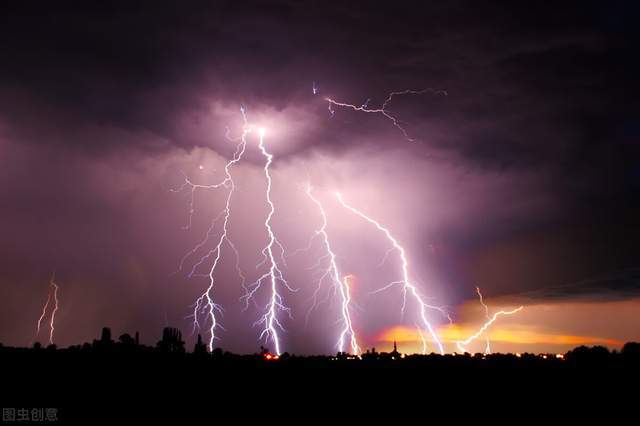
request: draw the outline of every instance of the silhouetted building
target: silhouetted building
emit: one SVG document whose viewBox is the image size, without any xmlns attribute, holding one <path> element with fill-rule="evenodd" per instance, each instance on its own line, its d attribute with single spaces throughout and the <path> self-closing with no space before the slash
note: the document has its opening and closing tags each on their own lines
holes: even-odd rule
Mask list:
<svg viewBox="0 0 640 426">
<path fill-rule="evenodd" d="M 402 354 L 398 352 L 397 347 L 397 343 L 394 339 L 393 350 L 389 355 L 393 360 L 401 358 Z"/>
<path fill-rule="evenodd" d="M 181 331 L 177 329 L 169 327 L 165 327 L 163 331 L 163 335 L 162 340 L 158 342 L 157 346 L 159 350 L 163 352 L 176 353 L 184 353 L 185 351 L 184 347 L 185 343 L 182 339 Z"/>
<path fill-rule="evenodd" d="M 376 350 L 374 346 L 371 350 L 367 349 L 366 352 L 361 355 L 362 360 L 375 360 L 379 359 L 380 354 L 376 352 Z"/>
<path fill-rule="evenodd" d="M 195 344 L 193 354 L 199 356 L 205 355 L 208 353 L 207 346 L 202 342 L 202 338 L 200 334 L 198 334 L 197 339 L 197 343 Z"/>
<path fill-rule="evenodd" d="M 108 327 L 104 327 L 102 330 L 101 336 L 99 340 L 94 340 L 93 343 L 94 348 L 99 349 L 104 349 L 113 347 L 114 342 L 113 341 L 111 337 L 111 331 Z"/>
<path fill-rule="evenodd" d="M 112 343 L 111 335 L 111 331 L 110 328 L 106 327 L 105 326 L 102 330 L 102 332 L 100 342 L 103 343 Z"/>
</svg>

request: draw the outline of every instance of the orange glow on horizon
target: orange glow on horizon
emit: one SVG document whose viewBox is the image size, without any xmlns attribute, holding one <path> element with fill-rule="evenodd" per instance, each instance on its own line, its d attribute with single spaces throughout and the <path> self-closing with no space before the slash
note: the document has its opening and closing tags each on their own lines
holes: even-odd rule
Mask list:
<svg viewBox="0 0 640 426">
<path fill-rule="evenodd" d="M 525 329 L 497 327 L 489 333 L 490 339 L 495 342 L 501 342 L 515 344 L 524 344 L 571 345 L 569 346 L 589 345 L 622 346 L 625 342 L 620 340 L 594 336 L 586 336 L 562 334 L 554 334 Z M 421 340 L 416 328 L 401 325 L 391 327 L 383 331 L 374 339 L 378 342 L 389 343 L 397 342 L 419 345 Z M 438 333 L 443 343 L 451 344 L 465 338 L 477 330 L 472 327 L 463 327 L 459 325 L 454 324 L 442 326 L 438 329 Z"/>
<path fill-rule="evenodd" d="M 496 344 L 498 352 L 553 352 L 565 351 L 581 345 L 591 346 L 600 345 L 618 349 L 626 342 L 639 340 L 640 318 L 636 314 L 640 309 L 640 299 L 602 302 L 566 301 L 538 303 L 525 303 L 526 308 L 521 315 L 504 318 L 489 329 L 488 334 L 491 342 Z M 456 351 L 455 342 L 465 339 L 477 331 L 484 321 L 484 311 L 478 307 L 476 301 L 471 301 L 456 308 L 457 313 L 455 323 L 439 325 L 437 333 L 449 353 Z M 382 330 L 372 338 L 369 344 L 373 346 L 390 347 L 395 340 L 404 353 L 418 352 L 422 342 L 419 333 L 413 326 L 395 325 Z M 469 347 L 469 351 L 482 352 L 484 343 L 479 341 Z M 506 306 L 513 302 L 503 299 L 489 304 L 496 306 Z"/>
</svg>

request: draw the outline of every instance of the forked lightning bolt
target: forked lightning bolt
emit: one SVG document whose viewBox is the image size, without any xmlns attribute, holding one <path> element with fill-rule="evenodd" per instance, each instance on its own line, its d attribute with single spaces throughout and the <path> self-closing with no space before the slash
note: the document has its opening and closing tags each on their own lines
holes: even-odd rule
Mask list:
<svg viewBox="0 0 640 426">
<path fill-rule="evenodd" d="M 341 294 L 342 302 L 342 312 L 344 324 L 345 324 L 338 343 L 338 347 L 343 348 L 345 339 L 348 333 L 350 337 L 350 342 L 352 354 L 359 355 L 360 349 L 357 343 L 356 337 L 350 317 L 351 289 L 351 281 L 354 276 L 350 274 L 343 277 Z M 341 348 L 340 352 L 344 352 Z"/>
<path fill-rule="evenodd" d="M 328 103 L 328 109 L 332 117 L 335 113 L 334 107 L 339 107 L 348 108 L 356 111 L 375 114 L 379 114 L 390 120 L 395 127 L 400 130 L 406 139 L 412 142 L 417 139 L 411 138 L 406 130 L 401 124 L 399 119 L 390 113 L 388 107 L 390 103 L 395 96 L 406 95 L 418 95 L 428 93 L 432 93 L 438 95 L 447 95 L 446 91 L 429 89 L 411 90 L 407 90 L 391 92 L 379 108 L 370 108 L 368 105 L 370 100 L 368 98 L 361 106 L 337 101 L 329 97 L 324 98 Z"/>
<path fill-rule="evenodd" d="M 271 198 L 272 181 L 270 171 L 270 167 L 273 160 L 273 155 L 267 151 L 264 142 L 265 129 L 259 129 L 259 142 L 258 147 L 265 158 L 264 174 L 267 182 L 266 199 L 269 209 L 267 216 L 264 223 L 268 238 L 267 244 L 262 251 L 264 258 L 263 262 L 269 266 L 269 270 L 248 287 L 247 295 L 243 296 L 247 305 L 266 280 L 269 284 L 270 297 L 264 313 L 253 325 L 262 325 L 263 329 L 260 334 L 260 338 L 273 343 L 277 356 L 281 355 L 281 345 L 278 330 L 283 331 L 285 330 L 278 316 L 279 312 L 284 312 L 292 319 L 291 309 L 286 305 L 279 288 L 283 286 L 290 291 L 295 292 L 285 279 L 276 259 L 274 252 L 275 246 L 280 252 L 280 256 L 284 256 L 284 250 L 282 245 L 276 237 L 270 222 L 275 212 L 275 206 Z"/>
<path fill-rule="evenodd" d="M 222 314 L 223 310 L 221 306 L 215 302 L 214 296 L 215 284 L 215 272 L 221 258 L 223 246 L 225 242 L 236 255 L 236 269 L 244 282 L 244 277 L 239 269 L 238 258 L 238 253 L 233 243 L 229 238 L 229 220 L 231 213 L 231 200 L 236 187 L 231 174 L 231 168 L 241 160 L 246 148 L 246 138 L 252 128 L 247 124 L 244 109 L 240 108 L 244 121 L 243 131 L 233 157 L 224 167 L 225 178 L 219 183 L 208 185 L 195 184 L 185 177 L 185 183 L 177 191 L 187 188 L 191 188 L 190 214 L 187 228 L 191 226 L 194 209 L 194 194 L 197 189 L 216 189 L 224 187 L 229 189 L 226 197 L 224 210 L 212 222 L 206 233 L 205 238 L 182 258 L 179 270 L 181 270 L 187 258 L 196 253 L 208 242 L 218 220 L 222 218 L 223 222 L 221 231 L 215 246 L 195 263 L 192 268 L 189 277 L 193 276 L 200 265 L 213 256 L 213 261 L 207 275 L 209 284 L 205 291 L 195 300 L 193 312 L 193 332 L 201 327 L 199 315 L 207 315 L 209 323 L 209 350 L 213 350 L 217 327 L 220 327 L 216 314 Z"/>
<path fill-rule="evenodd" d="M 314 295 L 314 304 L 311 309 L 314 308 L 317 302 L 317 294 L 321 287 L 324 280 L 329 278 L 336 292 L 340 296 L 342 323 L 343 327 L 338 338 L 337 347 L 340 352 L 345 352 L 345 342 L 348 337 L 352 355 L 358 355 L 360 351 L 357 341 L 351 318 L 350 295 L 350 285 L 351 276 L 347 275 L 341 279 L 337 264 L 336 256 L 331 246 L 329 238 L 326 230 L 327 226 L 327 217 L 324 209 L 321 203 L 312 193 L 312 188 L 310 184 L 307 184 L 306 191 L 307 195 L 317 207 L 322 219 L 321 226 L 315 231 L 314 238 L 319 236 L 326 254 L 318 260 L 319 263 L 328 258 L 328 264 L 318 282 L 318 286 Z"/>
<path fill-rule="evenodd" d="M 39 335 L 41 327 L 42 322 L 45 317 L 50 303 L 53 303 L 53 308 L 50 315 L 49 325 L 50 329 L 49 336 L 49 343 L 53 345 L 53 335 L 55 330 L 54 326 L 55 318 L 56 313 L 59 307 L 58 293 L 59 287 L 55 282 L 55 273 L 53 273 L 51 278 L 49 282 L 49 286 L 48 297 L 46 302 L 43 308 L 42 313 L 37 322 L 36 338 Z"/>
<path fill-rule="evenodd" d="M 478 295 L 480 304 L 482 305 L 485 311 L 485 315 L 487 320 L 490 320 L 489 308 L 488 307 L 484 302 L 482 292 L 481 294 L 480 288 L 476 286 L 476 292 Z M 485 332 L 485 337 L 486 343 L 485 350 L 485 354 L 490 354 L 491 352 L 490 340 L 489 336 L 487 332 Z"/>
<path fill-rule="evenodd" d="M 229 238 L 229 225 L 232 199 L 236 186 L 230 170 L 241 160 L 247 147 L 247 138 L 256 130 L 247 121 L 245 111 L 241 108 L 244 124 L 235 152 L 224 168 L 225 177 L 222 181 L 211 185 L 196 184 L 185 175 L 185 182 L 177 191 L 190 189 L 189 218 L 186 229 L 191 227 L 195 210 L 195 194 L 199 190 L 224 188 L 228 190 L 223 210 L 211 223 L 203 239 L 181 259 L 179 270 L 182 270 L 187 260 L 201 251 L 215 235 L 218 222 L 222 221 L 221 229 L 216 237 L 214 248 L 205 253 L 191 268 L 188 276 L 192 278 L 203 264 L 212 262 L 207 274 L 209 284 L 205 290 L 195 301 L 192 314 L 194 332 L 208 323 L 209 341 L 209 350 L 213 349 L 222 308 L 215 300 L 214 295 L 216 288 L 215 272 L 221 260 L 225 243 L 233 252 L 236 259 L 236 268 L 246 292 L 242 298 L 246 309 L 261 288 L 268 288 L 269 297 L 264 311 L 254 325 L 262 327 L 259 338 L 272 343 L 276 354 L 281 356 L 282 350 L 280 333 L 285 331 L 281 318 L 283 313 L 293 319 L 291 309 L 285 303 L 283 291 L 296 292 L 284 278 L 279 259 L 284 263 L 284 249 L 273 229 L 272 220 L 276 211 L 272 196 L 272 183 L 271 168 L 274 156 L 265 148 L 265 131 L 261 128 L 257 129 L 259 140 L 257 147 L 265 160 L 263 171 L 266 182 L 265 196 L 268 210 L 264 223 L 268 241 L 262 250 L 263 260 L 256 266 L 267 265 L 268 270 L 249 286 L 244 286 L 244 276 L 239 266 L 239 256 L 235 246 Z M 351 275 L 341 276 L 334 251 L 327 233 L 327 217 L 323 205 L 313 194 L 311 186 L 307 185 L 306 194 L 318 209 L 322 220 L 312 239 L 320 238 L 325 254 L 319 258 L 318 265 L 323 268 L 314 297 L 314 308 L 317 303 L 317 295 L 324 281 L 329 280 L 340 301 L 340 318 L 341 326 L 336 345 L 340 352 L 345 352 L 347 345 L 353 355 L 361 353 L 352 321 Z M 405 250 L 386 227 L 349 204 L 337 193 L 338 201 L 343 207 L 376 227 L 392 245 L 385 255 L 385 260 L 392 250 L 399 254 L 401 267 L 401 278 L 378 289 L 374 293 L 385 291 L 397 285 L 401 286 L 403 298 L 401 312 L 404 316 L 408 296 L 413 298 L 417 306 L 417 329 L 422 342 L 422 352 L 427 353 L 428 340 L 432 341 L 440 354 L 444 354 L 443 346 L 428 317 L 429 311 L 436 311 L 451 320 L 445 309 L 427 303 L 410 277 L 408 257 Z M 327 97 L 329 111 L 334 114 L 334 107 L 343 107 L 362 112 L 382 115 L 391 121 L 409 141 L 413 141 L 395 116 L 387 108 L 395 96 L 411 94 L 416 95 L 428 92 L 446 95 L 446 92 L 425 89 L 392 92 L 379 108 L 369 108 L 369 99 L 360 106 L 339 102 Z M 476 333 L 465 340 L 456 342 L 458 349 L 465 352 L 465 346 L 485 333 L 487 354 L 491 349 L 487 329 L 501 316 L 514 314 L 523 307 L 508 311 L 499 311 L 489 318 L 489 310 L 478 287 L 477 292 L 488 320 Z M 58 287 L 51 279 L 52 290 L 38 322 L 38 333 L 51 300 L 55 300 L 55 308 L 52 313 L 50 339 L 53 340 L 53 323 L 58 304 L 57 293 Z M 200 316 L 206 316 L 202 325 Z M 429 340 L 425 335 L 425 330 L 430 336 Z M 315 83 L 312 90 L 317 93 Z"/>
<path fill-rule="evenodd" d="M 501 316 L 505 316 L 514 314 L 522 310 L 523 306 L 519 307 L 509 311 L 498 311 L 486 322 L 482 326 L 478 331 L 464 340 L 456 342 L 457 346 L 461 353 L 467 352 L 466 346 L 478 338 L 487 331 L 490 326 Z"/>
<path fill-rule="evenodd" d="M 391 243 L 393 247 L 399 254 L 401 260 L 402 278 L 401 280 L 393 282 L 375 292 L 383 291 L 395 285 L 401 285 L 403 289 L 403 302 L 401 311 L 404 315 L 407 293 L 412 295 L 418 305 L 418 314 L 421 321 L 421 325 L 428 330 L 440 353 L 444 355 L 444 350 L 441 342 L 435 330 L 427 317 L 427 310 L 435 310 L 448 317 L 443 308 L 435 306 L 425 303 L 416 286 L 411 282 L 409 274 L 409 265 L 405 250 L 392 235 L 388 229 L 384 227 L 378 222 L 345 202 L 340 193 L 336 194 L 338 200 L 343 207 L 375 226 L 378 230 L 382 232 Z M 419 326 L 418 331 L 421 338 L 423 347 L 422 352 L 427 354 L 427 341 Z"/>
</svg>

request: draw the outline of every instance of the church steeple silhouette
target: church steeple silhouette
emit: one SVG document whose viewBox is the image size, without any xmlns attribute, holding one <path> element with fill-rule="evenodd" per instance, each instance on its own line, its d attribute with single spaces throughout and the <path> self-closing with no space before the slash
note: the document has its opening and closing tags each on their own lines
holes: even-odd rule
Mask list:
<svg viewBox="0 0 640 426">
<path fill-rule="evenodd" d="M 398 352 L 397 347 L 397 342 L 394 338 L 393 347 L 393 351 L 389 354 L 392 360 L 393 359 L 397 359 L 401 357 L 401 354 Z"/>
</svg>

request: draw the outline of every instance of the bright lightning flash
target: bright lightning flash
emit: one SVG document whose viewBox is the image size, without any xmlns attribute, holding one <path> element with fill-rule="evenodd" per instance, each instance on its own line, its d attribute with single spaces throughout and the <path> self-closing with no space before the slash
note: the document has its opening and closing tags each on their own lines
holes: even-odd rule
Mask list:
<svg viewBox="0 0 640 426">
<path fill-rule="evenodd" d="M 392 235 L 388 229 L 384 227 L 378 222 L 345 202 L 340 193 L 336 193 L 338 200 L 343 207 L 375 226 L 378 230 L 382 232 L 391 243 L 393 247 L 399 254 L 401 260 L 402 276 L 401 280 L 393 282 L 386 286 L 376 291 L 377 292 L 383 291 L 395 285 L 401 285 L 403 289 L 403 303 L 401 312 L 404 314 L 407 293 L 411 294 L 419 306 L 418 312 L 422 325 L 427 328 L 440 353 L 444 355 L 444 350 L 441 342 L 436 332 L 427 317 L 427 310 L 435 310 L 448 317 L 443 308 L 431 305 L 425 303 L 417 288 L 411 281 L 409 275 L 409 265 L 405 250 Z M 422 341 L 423 348 L 422 352 L 427 354 L 427 340 L 418 326 L 418 331 Z"/>
<path fill-rule="evenodd" d="M 306 194 L 318 208 L 322 219 L 321 226 L 315 231 L 314 238 L 319 237 L 327 254 L 320 258 L 318 262 L 328 259 L 328 264 L 318 282 L 318 286 L 314 296 L 314 304 L 311 309 L 315 307 L 317 300 L 317 294 L 324 280 L 329 277 L 334 288 L 340 296 L 341 304 L 341 320 L 343 327 L 338 338 L 337 347 L 340 352 L 344 352 L 346 340 L 348 337 L 352 354 L 357 355 L 361 352 L 357 342 L 356 335 L 352 323 L 350 305 L 351 300 L 349 284 L 352 276 L 348 275 L 341 280 L 336 260 L 336 256 L 331 246 L 329 238 L 326 230 L 327 226 L 327 217 L 324 209 L 321 203 L 312 193 L 312 187 L 308 183 L 306 189 Z"/>
<path fill-rule="evenodd" d="M 244 109 L 240 108 L 244 121 L 243 131 L 232 159 L 224 167 L 225 178 L 219 183 L 208 185 L 195 184 L 185 177 L 185 183 L 176 192 L 189 187 L 191 191 L 190 213 L 188 229 L 191 225 L 194 208 L 194 196 L 197 189 L 217 189 L 223 187 L 228 188 L 224 209 L 212 222 L 203 240 L 184 256 L 180 264 L 180 271 L 187 258 L 199 251 L 209 240 L 217 222 L 222 216 L 223 220 L 222 229 L 214 247 L 196 262 L 189 273 L 189 277 L 193 276 L 199 266 L 213 256 L 213 262 L 206 275 L 209 281 L 208 287 L 196 300 L 193 311 L 193 332 L 200 329 L 202 325 L 199 319 L 199 315 L 206 315 L 209 323 L 209 350 L 213 350 L 217 327 L 220 327 L 216 314 L 222 315 L 223 311 L 222 307 L 214 301 L 215 278 L 214 274 L 222 255 L 223 244 L 227 244 L 236 255 L 236 269 L 244 283 L 244 276 L 239 268 L 239 256 L 234 244 L 229 238 L 229 219 L 231 215 L 231 202 L 236 186 L 231 174 L 231 168 L 242 159 L 246 146 L 246 137 L 251 131 L 251 126 L 248 125 Z"/>
<path fill-rule="evenodd" d="M 488 307 L 484 302 L 482 292 L 481 294 L 480 288 L 476 286 L 476 292 L 478 295 L 480 304 L 482 305 L 485 311 L 485 315 L 487 320 L 490 320 L 489 308 Z M 485 350 L 485 354 L 490 354 L 491 352 L 490 339 L 488 333 L 485 332 L 485 337 L 486 343 Z"/>
<path fill-rule="evenodd" d="M 49 336 L 49 343 L 53 345 L 53 336 L 55 329 L 54 325 L 56 312 L 59 308 L 59 304 L 58 295 L 59 286 L 55 282 L 55 272 L 54 272 L 49 282 L 49 288 L 48 297 L 46 302 L 43 308 L 42 313 L 38 320 L 37 324 L 36 337 L 40 332 L 42 322 L 45 317 L 50 303 L 53 303 L 53 308 L 51 312 L 49 324 L 50 329 Z"/>
<path fill-rule="evenodd" d="M 506 316 L 514 314 L 522 310 L 525 307 L 521 306 L 509 311 L 499 311 L 495 313 L 490 317 L 488 321 L 484 323 L 482 327 L 475 333 L 464 340 L 456 342 L 456 344 L 461 353 L 467 352 L 466 346 L 478 338 L 487 331 L 490 326 L 501 316 Z"/>
<path fill-rule="evenodd" d="M 268 238 L 267 244 L 262 251 L 264 258 L 263 263 L 269 264 L 269 270 L 248 287 L 247 293 L 244 297 L 247 305 L 254 295 L 262 286 L 263 282 L 268 281 L 270 289 L 270 297 L 263 316 L 258 319 L 254 324 L 264 326 L 259 338 L 267 340 L 271 340 L 274 345 L 276 354 L 281 356 L 281 345 L 278 330 L 284 331 L 284 327 L 278 317 L 279 312 L 283 311 L 292 319 L 291 309 L 284 304 L 284 299 L 280 292 L 280 287 L 283 286 L 290 291 L 295 292 L 285 279 L 274 254 L 274 247 L 278 248 L 280 255 L 284 258 L 284 248 L 276 237 L 270 222 L 275 212 L 275 206 L 271 198 L 272 181 L 270 169 L 273 159 L 273 155 L 267 151 L 264 142 L 265 128 L 258 128 L 259 142 L 258 147 L 266 160 L 264 172 L 267 183 L 266 200 L 269 207 L 269 211 L 264 223 Z"/>
</svg>

